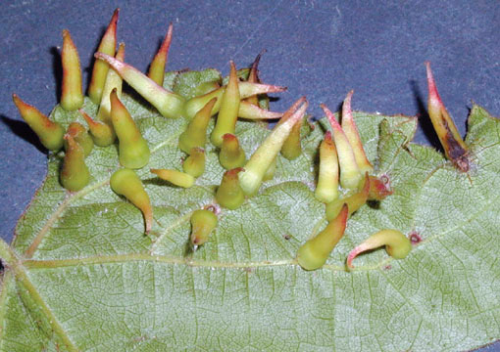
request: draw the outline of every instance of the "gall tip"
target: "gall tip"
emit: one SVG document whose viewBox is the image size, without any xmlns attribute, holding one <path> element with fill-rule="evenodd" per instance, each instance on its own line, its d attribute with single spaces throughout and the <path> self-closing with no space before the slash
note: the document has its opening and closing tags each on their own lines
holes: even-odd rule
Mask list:
<svg viewBox="0 0 500 352">
<path fill-rule="evenodd" d="M 443 104 L 437 89 L 435 80 L 431 69 L 430 62 L 426 60 L 425 65 L 426 67 L 427 81 L 429 93 L 429 98 L 436 102 L 437 104 L 442 105 L 444 105 Z"/>
<path fill-rule="evenodd" d="M 244 172 L 246 170 L 242 167 L 237 167 L 239 168 L 236 168 L 226 171 L 224 175 L 228 177 L 238 177 L 238 175 L 240 172 Z"/>
<path fill-rule="evenodd" d="M 229 141 L 233 141 L 238 139 L 237 138 L 234 134 L 228 133 L 227 133 L 222 136 L 222 139 L 229 142 Z"/>
</svg>

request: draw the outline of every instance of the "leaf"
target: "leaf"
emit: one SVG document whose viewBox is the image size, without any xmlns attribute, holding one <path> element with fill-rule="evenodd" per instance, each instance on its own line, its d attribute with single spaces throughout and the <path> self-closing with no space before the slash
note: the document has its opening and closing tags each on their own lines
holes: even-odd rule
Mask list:
<svg viewBox="0 0 500 352">
<path fill-rule="evenodd" d="M 215 148 L 207 144 L 207 169 L 191 189 L 174 188 L 150 175 L 148 167 L 180 169 L 183 156 L 176 144 L 188 122 L 163 118 L 140 99 L 124 95 L 124 102 L 149 143 L 152 154 L 149 166 L 139 171 L 154 206 L 155 221 L 149 238 L 145 236 L 141 212 L 111 191 L 108 178 L 119 167 L 116 147 L 96 148 L 86 160 L 93 178 L 88 186 L 76 193 L 67 193 L 57 181 L 62 156 L 50 155 L 47 178 L 18 224 L 12 249 L 2 243 L 0 254 L 6 264 L 0 301 L 0 351 L 78 351 L 263 350 L 338 351 L 467 350 L 494 341 L 500 337 L 500 267 L 498 262 L 500 205 L 498 184 L 500 169 L 500 123 L 475 105 L 470 116 L 467 143 L 471 146 L 474 168 L 468 175 L 458 172 L 436 150 L 410 143 L 416 129 L 417 119 L 356 113 L 355 117 L 370 160 L 375 162 L 378 174 L 389 174 L 395 193 L 376 206 L 364 206 L 349 220 L 347 232 L 323 268 L 313 272 L 303 271 L 294 260 L 298 247 L 325 226 L 324 206 L 314 198 L 316 151 L 324 133 L 321 123 L 303 139 L 303 155 L 292 161 L 279 157 L 274 179 L 265 183 L 260 192 L 235 211 L 222 210 L 217 229 L 208 242 L 193 253 L 188 246 L 191 212 L 214 202 L 214 192 L 223 174 Z M 395 228 L 405 233 L 416 232 L 423 238 L 406 259 L 395 262 L 382 251 L 376 251 L 356 258 L 356 271 L 346 272 L 344 262 L 349 251 L 369 235 L 382 228 Z M 240 121 L 236 132 L 247 155 L 252 153 L 269 132 L 265 125 Z M 192 73 L 167 74 L 167 87 L 186 95 L 209 75 Z M 65 125 L 82 117 L 55 107 L 51 117 Z M 86 98 L 84 110 L 95 117 L 97 107 Z"/>
</svg>

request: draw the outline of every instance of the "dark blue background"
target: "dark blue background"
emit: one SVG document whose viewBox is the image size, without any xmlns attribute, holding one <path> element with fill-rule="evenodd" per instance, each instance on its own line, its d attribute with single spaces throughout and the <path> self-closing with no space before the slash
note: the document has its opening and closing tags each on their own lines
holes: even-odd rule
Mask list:
<svg viewBox="0 0 500 352">
<path fill-rule="evenodd" d="M 0 116 L 0 143 L 2 147 L 0 169 L 0 225 L 2 238 L 11 240 L 16 221 L 43 180 L 46 170 L 46 153 L 21 120 L 10 96 L 13 92 L 47 114 L 58 101 L 58 77 L 60 70 L 58 47 L 62 42 L 61 31 L 68 28 L 79 50 L 86 81 L 94 51 L 115 7 L 121 7 L 118 33 L 119 41 L 126 42 L 126 61 L 142 70 L 146 69 L 166 31 L 169 22 L 174 22 L 174 36 L 167 69 L 174 70 L 186 68 L 197 69 L 213 67 L 228 73 L 228 60 L 233 59 L 239 67 L 248 66 L 262 49 L 268 49 L 261 62 L 261 77 L 265 82 L 288 86 L 288 90 L 274 106 L 276 110 L 283 109 L 301 95 L 307 95 L 311 103 L 310 114 L 320 117 L 319 103 L 325 103 L 335 110 L 350 89 L 355 89 L 353 109 L 390 114 L 420 115 L 423 126 L 417 133 L 417 142 L 436 144 L 436 137 L 428 127 L 425 107 L 427 98 L 424 61 L 431 61 L 441 95 L 461 132 L 465 134 L 465 121 L 472 100 L 485 107 L 494 115 L 500 115 L 500 84 L 499 3 L 495 1 L 290 1 L 157 1 L 34 1 L 3 1 L 0 5 Z"/>
</svg>

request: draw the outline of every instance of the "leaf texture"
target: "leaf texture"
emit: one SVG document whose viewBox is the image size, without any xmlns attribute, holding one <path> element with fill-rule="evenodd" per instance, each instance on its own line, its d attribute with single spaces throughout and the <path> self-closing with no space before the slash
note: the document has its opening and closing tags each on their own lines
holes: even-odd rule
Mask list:
<svg viewBox="0 0 500 352">
<path fill-rule="evenodd" d="M 355 113 L 355 118 L 370 160 L 376 165 L 376 174 L 389 174 L 395 193 L 378 204 L 363 207 L 349 220 L 346 234 L 321 270 L 306 273 L 294 260 L 299 246 L 326 226 L 324 206 L 313 197 L 317 171 L 317 149 L 326 128 L 322 121 L 303 129 L 303 154 L 292 162 L 279 156 L 275 176 L 237 210 L 221 210 L 218 227 L 207 243 L 194 252 L 189 245 L 190 213 L 214 202 L 214 194 L 224 172 L 217 159 L 218 150 L 207 144 L 207 170 L 191 189 L 176 188 L 150 175 L 149 167 L 181 169 L 183 154 L 177 147 L 178 138 L 188 124 L 184 119 L 166 119 L 134 96 L 124 95 L 124 101 L 152 150 L 150 164 L 138 172 L 154 205 L 154 222 L 151 234 L 145 237 L 141 211 L 111 191 L 108 179 L 119 166 L 116 146 L 95 149 L 86 161 L 93 180 L 80 192 L 68 193 L 59 184 L 60 155 L 50 155 L 47 178 L 18 224 L 11 254 L 16 258 L 4 272 L 1 296 L 0 347 L 1 351 L 258 351 L 403 351 L 451 351 L 471 349 L 500 339 L 500 269 L 499 262 L 500 194 L 496 186 L 500 179 L 500 127 L 498 121 L 476 105 L 471 111 L 467 141 L 472 150 L 473 170 L 467 174 L 458 172 L 437 150 L 411 143 L 417 124 L 416 118 Z M 422 238 L 405 260 L 394 261 L 380 250 L 356 258 L 356 271 L 346 272 L 345 259 L 351 248 L 382 228 L 395 228 L 406 234 L 416 232 Z M 199 83 L 222 80 L 218 72 L 212 71 L 167 74 L 164 86 L 188 97 Z M 269 132 L 266 124 L 238 121 L 236 133 L 247 155 L 251 155 Z M 66 125 L 82 117 L 56 107 L 50 117 Z M 86 98 L 84 110 L 94 116 L 98 108 Z"/>
</svg>

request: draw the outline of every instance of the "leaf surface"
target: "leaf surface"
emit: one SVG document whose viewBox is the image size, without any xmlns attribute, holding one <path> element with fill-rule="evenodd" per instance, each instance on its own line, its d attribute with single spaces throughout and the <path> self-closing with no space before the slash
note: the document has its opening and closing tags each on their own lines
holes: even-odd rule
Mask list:
<svg viewBox="0 0 500 352">
<path fill-rule="evenodd" d="M 165 119 L 141 100 L 124 94 L 124 101 L 153 151 L 149 165 L 138 172 L 154 205 L 154 222 L 151 234 L 145 237 L 141 211 L 111 191 L 108 179 L 119 166 L 116 146 L 95 149 L 86 160 L 92 175 L 91 183 L 79 192 L 69 193 L 61 187 L 57 178 L 62 156 L 50 155 L 47 178 L 18 224 L 12 248 L 1 250 L 15 258 L 5 270 L 1 296 L 0 349 L 6 351 L 146 351 L 189 350 L 252 351 L 256 350 L 293 351 L 467 350 L 500 338 L 499 196 L 499 122 L 478 106 L 471 109 L 468 138 L 474 167 L 470 174 L 459 173 L 436 150 L 411 143 L 417 122 L 414 118 L 356 113 L 355 117 L 370 160 L 376 165 L 377 174 L 389 174 L 395 193 L 379 204 L 363 207 L 349 220 L 347 232 L 322 269 L 310 273 L 301 269 L 294 259 L 299 246 L 326 226 L 324 206 L 313 197 L 317 170 L 317 148 L 323 137 L 324 125 L 320 120 L 313 130 L 304 127 L 303 154 L 293 162 L 279 156 L 275 177 L 236 211 L 222 210 L 217 228 L 208 242 L 193 253 L 189 245 L 190 213 L 214 202 L 214 194 L 224 171 L 218 162 L 216 149 L 207 143 L 207 169 L 191 189 L 176 188 L 152 176 L 148 168 L 182 168 L 183 153 L 177 147 L 178 138 L 188 124 L 184 119 Z M 422 238 L 405 260 L 394 261 L 381 249 L 355 259 L 356 271 L 347 273 L 344 263 L 348 252 L 368 236 L 382 228 L 395 228 L 406 234 L 417 232 Z M 215 69 L 201 73 L 173 73 L 167 76 L 165 86 L 187 96 L 199 83 L 221 80 Z M 264 124 L 240 121 L 236 132 L 247 155 L 251 155 L 269 132 Z M 76 113 L 67 113 L 57 106 L 51 117 L 64 124 L 82 118 Z M 86 99 L 84 109 L 94 117 L 98 108 Z"/>
</svg>

